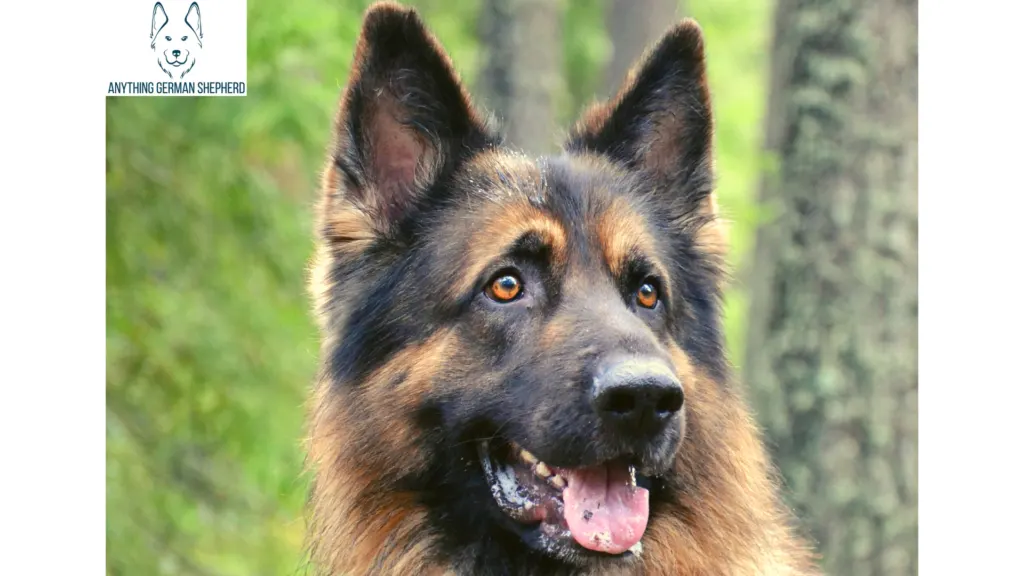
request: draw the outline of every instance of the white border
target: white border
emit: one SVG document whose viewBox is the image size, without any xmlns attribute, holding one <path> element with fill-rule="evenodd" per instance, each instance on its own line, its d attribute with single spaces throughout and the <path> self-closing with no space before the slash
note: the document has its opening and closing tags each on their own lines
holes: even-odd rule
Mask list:
<svg viewBox="0 0 1024 576">
<path fill-rule="evenodd" d="M 1024 474 L 1020 473 L 1024 435 L 1024 336 L 1024 179 L 1023 172 L 1024 93 L 1021 89 L 1021 24 L 1024 12 L 1019 2 L 989 0 L 967 4 L 921 0 L 919 15 L 919 148 L 920 152 L 919 225 L 920 318 L 919 325 L 919 533 L 921 574 L 1020 574 L 1021 519 L 1024 514 Z"/>
<path fill-rule="evenodd" d="M 0 220 L 0 248 L 2 252 L 0 352 L 0 438 L 3 445 L 0 492 L 5 500 L 0 520 L 3 535 L 0 574 L 105 574 L 105 206 L 104 100 L 95 86 L 101 81 L 94 66 L 69 66 L 68 51 L 83 39 L 83 31 L 103 31 L 101 15 L 93 2 L 14 2 L 4 5 L 6 26 L 0 38 L 0 53 L 4 54 L 0 134 L 2 149 Z"/>
<path fill-rule="evenodd" d="M 1019 461 L 1024 437 L 1024 370 L 1021 366 L 1024 322 L 1024 187 L 1023 167 L 1024 93 L 1020 88 L 1022 5 L 991 0 L 969 5 L 923 1 L 920 13 L 920 441 L 920 541 L 922 574 L 1008 574 L 1018 569 L 1024 487 Z M 64 53 L 56 50 L 41 58 L 7 58 L 4 71 L 2 203 L 0 233 L 4 275 L 0 283 L 3 399 L 0 403 L 0 437 L 3 443 L 4 544 L 0 572 L 11 574 L 104 574 L 105 206 L 104 99 L 96 93 L 93 69 L 67 66 Z M 10 25 L 0 39 L 3 54 L 22 54 L 24 48 L 74 36 L 94 15 L 91 3 L 63 3 L 58 20 L 50 3 L 20 2 L 7 7 Z"/>
</svg>

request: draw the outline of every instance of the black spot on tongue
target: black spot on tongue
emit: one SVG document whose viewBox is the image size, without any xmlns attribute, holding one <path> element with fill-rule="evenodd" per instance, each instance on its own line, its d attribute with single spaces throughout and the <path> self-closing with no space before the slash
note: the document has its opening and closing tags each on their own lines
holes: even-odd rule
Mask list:
<svg viewBox="0 0 1024 576">
<path fill-rule="evenodd" d="M 568 485 L 562 494 L 565 510 L 565 518 L 574 539 L 582 546 L 591 550 L 613 554 L 621 554 L 639 542 L 646 529 L 649 515 L 649 490 L 634 486 L 628 467 L 624 464 L 611 464 L 583 469 L 563 469 L 559 472 L 566 477 Z"/>
</svg>

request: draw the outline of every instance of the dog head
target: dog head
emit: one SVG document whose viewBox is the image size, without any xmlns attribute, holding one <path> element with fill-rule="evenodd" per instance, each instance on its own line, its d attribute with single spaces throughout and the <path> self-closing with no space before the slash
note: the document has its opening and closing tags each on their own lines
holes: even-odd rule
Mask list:
<svg viewBox="0 0 1024 576">
<path fill-rule="evenodd" d="M 665 522 L 665 508 L 679 503 L 683 484 L 696 481 L 709 467 L 698 458 L 722 430 L 711 406 L 723 396 L 726 367 L 719 316 L 723 250 L 712 187 L 712 123 L 701 30 L 690 20 L 673 27 L 641 62 L 612 102 L 594 107 L 577 124 L 560 155 L 535 160 L 503 147 L 498 136 L 473 108 L 445 53 L 411 10 L 384 3 L 368 11 L 336 123 L 319 212 L 319 251 L 310 283 L 323 336 L 322 365 L 311 429 L 311 456 L 319 468 L 313 506 L 318 540 L 334 540 L 350 554 L 384 554 L 371 546 L 376 532 L 389 542 L 399 539 L 402 519 L 419 518 L 407 533 L 437 536 L 432 552 L 452 556 L 524 558 L 558 567 L 636 562 L 642 536 Z M 346 522 L 359 522 L 358 535 L 345 533 Z M 410 506 L 423 513 L 397 512 Z"/>
<path fill-rule="evenodd" d="M 169 17 L 162 2 L 155 2 L 153 9 L 150 34 L 151 42 L 150 47 L 157 53 L 159 66 L 172 78 L 181 78 L 191 70 L 195 63 L 197 53 L 202 47 L 203 34 L 200 9 L 197 2 L 192 2 L 185 14 Z"/>
</svg>

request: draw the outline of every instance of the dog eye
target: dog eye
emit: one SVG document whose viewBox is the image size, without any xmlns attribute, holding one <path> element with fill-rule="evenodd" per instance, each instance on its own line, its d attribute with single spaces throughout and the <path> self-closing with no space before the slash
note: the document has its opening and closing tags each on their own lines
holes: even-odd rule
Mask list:
<svg viewBox="0 0 1024 576">
<path fill-rule="evenodd" d="M 504 273 L 495 278 L 486 289 L 487 296 L 493 300 L 500 303 L 507 303 L 516 299 L 522 292 L 522 284 L 520 279 L 516 275 L 509 273 Z"/>
<path fill-rule="evenodd" d="M 181 39 L 182 41 L 186 41 L 187 40 L 187 36 L 183 36 Z"/>
<path fill-rule="evenodd" d="M 167 41 L 171 41 L 173 39 L 170 36 L 166 36 L 165 38 Z"/>
<path fill-rule="evenodd" d="M 650 282 L 645 282 L 636 290 L 636 302 L 641 306 L 647 308 L 652 309 L 657 305 L 659 298 L 658 292 L 655 286 Z"/>
</svg>

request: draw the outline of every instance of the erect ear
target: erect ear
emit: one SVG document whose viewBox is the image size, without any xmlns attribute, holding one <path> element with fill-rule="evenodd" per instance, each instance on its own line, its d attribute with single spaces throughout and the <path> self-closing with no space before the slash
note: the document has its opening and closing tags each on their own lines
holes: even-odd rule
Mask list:
<svg viewBox="0 0 1024 576">
<path fill-rule="evenodd" d="M 151 40 L 151 48 L 155 47 L 156 38 L 158 34 L 168 22 L 168 18 L 161 2 L 156 2 L 153 8 L 153 12 L 151 20 L 151 32 L 150 36 Z"/>
<path fill-rule="evenodd" d="M 325 173 L 321 213 L 324 237 L 331 241 L 344 242 L 388 235 L 400 221 L 414 213 L 433 184 L 474 152 L 492 146 L 497 141 L 478 117 L 446 54 L 414 11 L 388 2 L 373 5 L 366 13 L 351 72 L 336 121 L 331 161 Z"/>
<path fill-rule="evenodd" d="M 664 185 L 659 187 L 673 194 L 672 203 L 687 210 L 704 207 L 714 211 L 712 192 L 712 119 L 710 97 L 706 78 L 703 35 L 697 23 L 690 18 L 672 27 L 631 71 L 619 92 L 610 102 L 595 105 L 586 112 L 571 133 L 565 148 L 572 152 L 589 152 L 603 155 L 629 168 L 644 171 Z"/>
<path fill-rule="evenodd" d="M 197 2 L 192 2 L 185 17 L 185 22 L 193 32 L 197 39 L 198 45 L 202 48 L 202 40 L 203 36 L 200 10 Z"/>
</svg>

